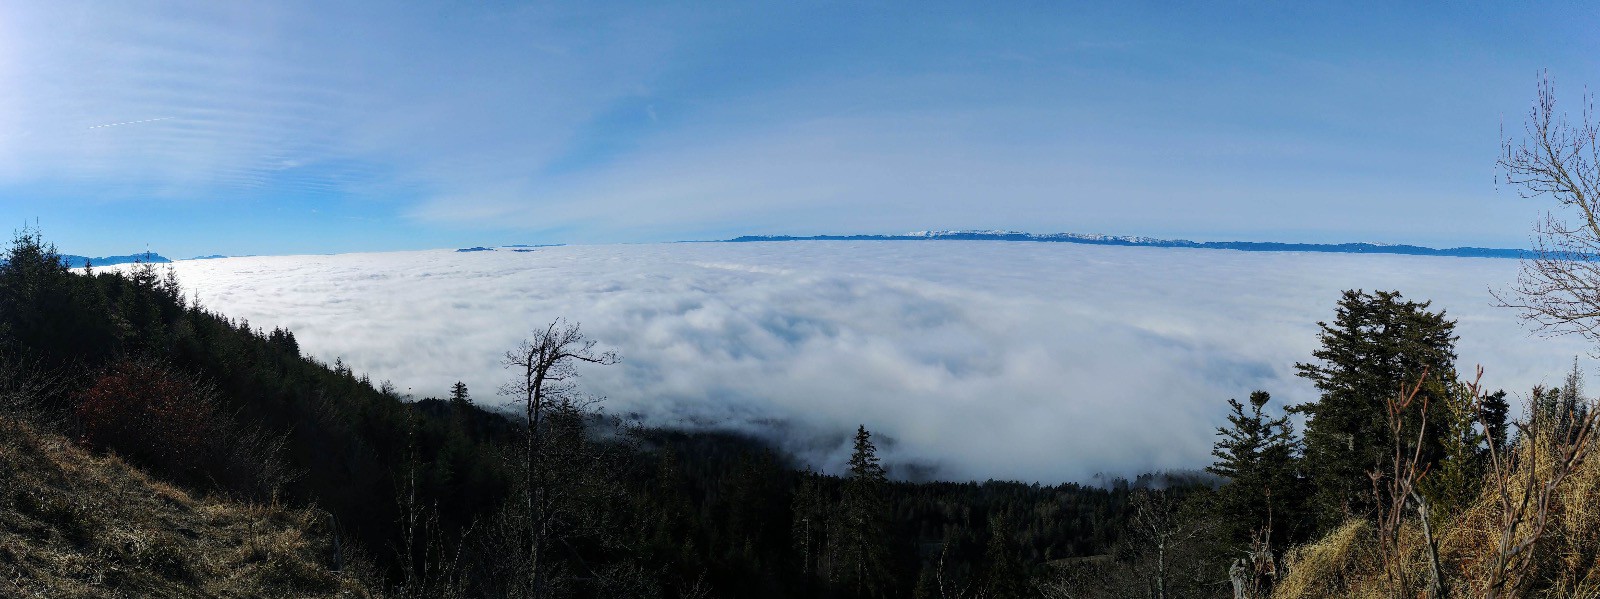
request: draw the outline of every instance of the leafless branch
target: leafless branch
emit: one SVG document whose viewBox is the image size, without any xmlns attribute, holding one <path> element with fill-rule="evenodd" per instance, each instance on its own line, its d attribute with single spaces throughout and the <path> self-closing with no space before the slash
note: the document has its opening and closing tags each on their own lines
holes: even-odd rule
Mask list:
<svg viewBox="0 0 1600 599">
<path fill-rule="evenodd" d="M 1398 395 L 1385 399 L 1386 421 L 1393 451 L 1389 472 L 1378 469 L 1369 472 L 1377 514 L 1380 554 L 1391 583 L 1398 592 L 1411 587 L 1403 563 L 1399 536 L 1407 503 L 1415 494 L 1415 485 L 1428 472 L 1428 466 L 1422 462 L 1422 450 L 1427 430 L 1428 397 L 1423 395 L 1418 416 L 1418 427 L 1415 441 L 1408 443 L 1405 431 L 1406 415 L 1416 400 L 1428 376 L 1428 371 L 1425 367 L 1416 383 L 1410 387 L 1409 393 L 1403 387 Z M 1419 504 L 1425 518 L 1425 505 Z"/>
<path fill-rule="evenodd" d="M 1545 75 L 1540 80 L 1536 101 L 1526 117 L 1522 137 L 1515 141 L 1503 135 L 1498 180 L 1514 187 L 1522 198 L 1552 197 L 1556 200 L 1563 214 L 1547 213 L 1534 227 L 1531 254 L 1524 259 L 1516 284 L 1510 290 L 1490 290 L 1499 306 L 1515 308 L 1540 333 L 1553 336 L 1576 334 L 1590 341 L 1600 341 L 1600 271 L 1600 142 L 1600 123 L 1596 123 L 1592 97 L 1585 95 L 1581 114 L 1575 123 L 1557 109 L 1553 82 Z"/>
</svg>

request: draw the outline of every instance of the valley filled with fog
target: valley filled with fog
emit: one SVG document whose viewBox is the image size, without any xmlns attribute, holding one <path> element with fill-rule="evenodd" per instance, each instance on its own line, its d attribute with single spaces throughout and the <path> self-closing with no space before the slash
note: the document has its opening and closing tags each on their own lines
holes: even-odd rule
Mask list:
<svg viewBox="0 0 1600 599">
<path fill-rule="evenodd" d="M 897 475 L 1055 482 L 1205 465 L 1228 400 L 1261 388 L 1273 393 L 1275 407 L 1315 399 L 1312 388 L 1294 375 L 1294 362 L 1311 359 L 1318 320 L 1330 320 L 1341 289 L 1398 289 L 1411 299 L 1427 299 L 1459 321 L 1461 365 L 1483 364 L 1490 388 L 1504 388 L 1520 399 L 1533 384 L 1554 384 L 1587 347 L 1576 339 L 1545 340 L 1528 334 L 1511 310 L 1493 307 L 1488 290 L 1514 281 L 1516 260 L 1343 254 L 1283 253 L 1025 243 L 940 241 L 723 243 L 579 246 L 473 252 L 449 250 L 179 261 L 173 265 L 186 291 L 208 307 L 261 328 L 288 327 L 307 353 L 331 364 L 336 359 L 413 397 L 440 396 L 459 378 L 480 404 L 500 403 L 501 355 L 538 327 L 559 316 L 582 323 L 586 335 L 623 356 L 621 365 L 584 369 L 583 390 L 607 397 L 608 412 L 639 415 L 646 424 L 746 431 L 772 440 L 813 466 L 835 472 L 848 456 L 848 435 L 861 423 L 880 436 L 883 457 Z"/>
</svg>

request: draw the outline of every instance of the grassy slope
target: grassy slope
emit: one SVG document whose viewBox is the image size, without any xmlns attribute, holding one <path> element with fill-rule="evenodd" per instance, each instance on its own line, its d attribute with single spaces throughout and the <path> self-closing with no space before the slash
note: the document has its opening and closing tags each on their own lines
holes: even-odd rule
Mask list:
<svg viewBox="0 0 1600 599">
<path fill-rule="evenodd" d="M 113 456 L 97 456 L 58 435 L 44 433 L 16 420 L 0 419 L 0 596 L 87 597 L 364 597 L 370 594 L 356 576 L 332 572 L 333 542 L 325 515 L 317 511 L 244 504 L 195 496 L 150 477 Z"/>
<path fill-rule="evenodd" d="M 1600 597 L 1600 459 L 1583 462 L 1558 488 L 1550 500 L 1549 524 L 1528 556 L 1528 569 L 1520 587 L 1501 596 L 1526 597 Z M 1278 599 L 1386 598 L 1395 596 L 1395 583 L 1388 577 L 1380 559 L 1373 525 L 1364 520 L 1355 520 L 1286 556 L 1288 574 L 1272 595 Z M 1500 537 L 1503 508 L 1489 482 L 1476 500 L 1451 514 L 1438 528 L 1439 555 L 1450 597 L 1481 597 L 1488 582 L 1487 564 L 1491 563 Z M 1403 554 L 1403 573 L 1412 588 L 1421 588 L 1429 574 L 1426 547 L 1420 527 L 1412 518 L 1400 532 L 1400 549 Z M 1520 489 L 1530 475 L 1549 480 L 1550 459 L 1547 454 L 1537 459 L 1529 453 L 1529 442 L 1525 437 L 1516 449 L 1518 455 L 1510 477 L 1512 489 Z M 1514 540 L 1526 540 L 1537 510 L 1523 506 L 1524 522 Z"/>
</svg>

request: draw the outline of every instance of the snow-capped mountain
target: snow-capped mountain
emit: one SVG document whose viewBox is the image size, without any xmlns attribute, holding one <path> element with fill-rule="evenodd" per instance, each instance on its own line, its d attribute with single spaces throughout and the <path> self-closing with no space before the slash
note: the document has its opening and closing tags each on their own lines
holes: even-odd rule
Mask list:
<svg viewBox="0 0 1600 599">
<path fill-rule="evenodd" d="M 1067 233 L 1036 234 L 1017 231 L 991 230 L 942 230 L 938 231 L 919 231 L 897 235 L 816 235 L 812 236 L 756 235 L 737 237 L 724 242 L 797 241 L 879 241 L 965 240 L 1028 242 L 1058 242 L 1103 245 L 1212 249 L 1247 251 L 1296 252 L 1365 253 L 1465 257 L 1518 258 L 1527 254 L 1527 250 L 1504 248 L 1458 247 L 1441 249 L 1414 245 L 1370 243 L 1363 242 L 1332 244 L 1230 241 L 1218 242 L 1198 242 L 1190 240 L 1096 234 Z"/>
</svg>

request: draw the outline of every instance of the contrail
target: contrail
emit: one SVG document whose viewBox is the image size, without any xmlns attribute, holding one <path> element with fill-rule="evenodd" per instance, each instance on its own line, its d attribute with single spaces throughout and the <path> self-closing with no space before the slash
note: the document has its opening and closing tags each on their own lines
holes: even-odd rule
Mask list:
<svg viewBox="0 0 1600 599">
<path fill-rule="evenodd" d="M 88 129 L 92 129 L 112 127 L 133 124 L 145 123 L 172 119 L 174 117 L 160 117 L 160 118 L 123 122 L 98 125 L 87 127 Z"/>
</svg>

